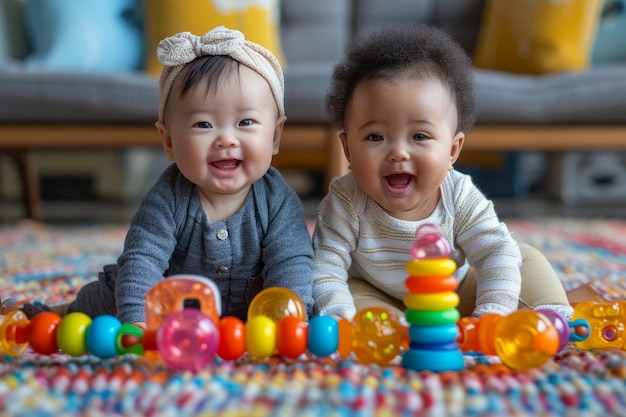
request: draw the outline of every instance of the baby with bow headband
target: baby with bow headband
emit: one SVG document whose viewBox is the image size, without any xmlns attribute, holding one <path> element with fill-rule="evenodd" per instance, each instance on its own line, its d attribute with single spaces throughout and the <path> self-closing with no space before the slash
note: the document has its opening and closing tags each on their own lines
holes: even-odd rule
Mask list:
<svg viewBox="0 0 626 417">
<path fill-rule="evenodd" d="M 180 33 L 161 41 L 157 48 L 157 56 L 160 63 L 164 66 L 160 79 L 160 93 L 159 120 L 163 121 L 163 111 L 169 97 L 172 84 L 175 78 L 186 65 L 201 56 L 211 55 L 220 56 L 228 56 L 255 71 L 264 78 L 269 84 L 281 117 L 285 115 L 284 106 L 284 81 L 282 69 L 278 61 L 271 52 L 259 45 L 246 40 L 241 32 L 219 26 L 200 37 L 187 32 Z"/>
<path fill-rule="evenodd" d="M 115 315 L 122 321 L 145 327 L 145 296 L 160 280 L 176 274 L 196 275 L 214 281 L 220 293 L 221 315 L 235 316 L 245 322 L 249 303 L 264 288 L 277 286 L 290 289 L 301 298 L 309 316 L 312 312 L 312 247 L 301 200 L 271 164 L 272 156 L 277 153 L 285 120 L 283 75 L 279 62 L 268 50 L 245 39 L 241 32 L 218 26 L 201 37 L 185 32 L 160 41 L 157 51 L 158 60 L 164 65 L 160 79 L 160 100 L 157 127 L 165 153 L 174 163 L 167 168 L 142 200 L 129 228 L 123 251 L 116 264 L 105 266 L 97 281 L 84 286 L 73 302 L 64 308 L 64 312 L 81 311 L 93 317 L 104 314 Z"/>
</svg>

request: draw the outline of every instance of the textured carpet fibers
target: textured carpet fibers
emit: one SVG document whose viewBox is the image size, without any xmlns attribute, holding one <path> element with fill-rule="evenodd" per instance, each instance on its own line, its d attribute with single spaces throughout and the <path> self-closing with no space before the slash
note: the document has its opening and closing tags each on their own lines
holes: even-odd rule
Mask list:
<svg viewBox="0 0 626 417">
<path fill-rule="evenodd" d="M 88 355 L 76 358 L 61 354 L 42 356 L 28 350 L 20 357 L 0 359 L 0 415 L 32 416 L 73 415 L 142 415 L 155 416 L 222 415 L 245 416 L 270 415 L 286 416 L 349 415 L 363 416 L 420 415 L 516 415 L 521 416 L 626 415 L 626 352 L 620 350 L 586 351 L 570 346 L 541 367 L 521 372 L 512 371 L 502 365 L 497 357 L 465 355 L 466 368 L 459 372 L 416 372 L 394 365 L 383 367 L 363 365 L 354 360 L 307 358 L 292 362 L 277 358 L 255 363 L 245 359 L 235 362 L 215 360 L 199 373 L 174 372 L 159 362 L 132 356 L 101 360 Z M 94 279 L 104 264 L 114 262 L 122 247 L 126 228 L 111 225 L 53 226 L 22 222 L 16 225 L 0 227 L 0 298 L 13 297 L 20 302 L 37 301 L 53 304 L 71 300 L 81 285 Z M 607 299 L 626 299 L 626 222 L 599 220 L 569 220 L 551 218 L 507 222 L 518 241 L 527 242 L 540 249 L 552 262 L 566 289 L 588 282 Z"/>
</svg>

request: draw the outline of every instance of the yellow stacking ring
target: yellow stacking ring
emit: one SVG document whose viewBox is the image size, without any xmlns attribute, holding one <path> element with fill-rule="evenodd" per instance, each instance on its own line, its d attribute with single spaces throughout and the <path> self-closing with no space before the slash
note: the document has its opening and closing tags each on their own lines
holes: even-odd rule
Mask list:
<svg viewBox="0 0 626 417">
<path fill-rule="evenodd" d="M 455 261 L 449 258 L 442 258 L 438 259 L 410 260 L 406 265 L 406 269 L 410 276 L 449 276 L 455 271 L 457 266 Z"/>
<path fill-rule="evenodd" d="M 440 293 L 426 294 L 408 293 L 404 298 L 404 303 L 407 308 L 415 310 L 446 310 L 452 308 L 457 307 L 459 303 L 459 297 L 457 293 L 450 291 Z"/>
</svg>

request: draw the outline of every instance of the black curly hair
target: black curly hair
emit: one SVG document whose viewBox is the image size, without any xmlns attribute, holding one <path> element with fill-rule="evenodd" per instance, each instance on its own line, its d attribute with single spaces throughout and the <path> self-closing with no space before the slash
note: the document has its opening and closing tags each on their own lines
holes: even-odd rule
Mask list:
<svg viewBox="0 0 626 417">
<path fill-rule="evenodd" d="M 326 97 L 326 106 L 334 121 L 340 128 L 344 128 L 344 121 L 347 105 L 356 86 L 363 81 L 374 79 L 394 79 L 401 77 L 435 78 L 440 80 L 449 90 L 457 109 L 457 132 L 467 132 L 475 122 L 477 110 L 471 59 L 462 47 L 445 32 L 435 27 L 424 25 L 412 25 L 392 28 L 386 28 L 374 33 L 364 40 L 351 43 L 346 50 L 346 57 L 343 62 L 335 66 L 329 90 Z"/>
</svg>

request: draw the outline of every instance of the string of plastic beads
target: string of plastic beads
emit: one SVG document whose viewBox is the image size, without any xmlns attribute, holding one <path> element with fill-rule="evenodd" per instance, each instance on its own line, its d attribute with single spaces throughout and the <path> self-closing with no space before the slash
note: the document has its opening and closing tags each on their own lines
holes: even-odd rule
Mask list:
<svg viewBox="0 0 626 417">
<path fill-rule="evenodd" d="M 28 346 L 40 354 L 52 354 L 60 351 L 71 356 L 90 354 L 105 359 L 124 354 L 144 355 L 161 359 L 171 368 L 179 370 L 199 370 L 217 356 L 225 360 L 235 360 L 245 355 L 261 359 L 277 354 L 293 360 L 307 352 L 319 358 L 337 354 L 344 358 L 353 354 L 361 363 L 387 365 L 400 354 L 411 354 L 411 350 L 441 345 L 441 333 L 431 332 L 431 322 L 414 330 L 409 340 L 410 330 L 402 324 L 394 311 L 383 307 L 370 308 L 359 311 L 353 320 L 342 319 L 338 321 L 328 316 L 316 316 L 307 321 L 305 307 L 297 295 L 285 288 L 268 288 L 259 293 L 250 304 L 246 323 L 235 317 L 220 317 L 220 296 L 216 285 L 204 277 L 181 275 L 165 279 L 151 289 L 146 298 L 146 331 L 105 314 L 92 319 L 83 313 L 70 313 L 63 318 L 51 312 L 40 313 L 29 320 L 20 309 L 7 314 L 0 323 L 0 354 L 20 356 Z M 524 369 L 540 365 L 560 350 L 571 339 L 578 343 L 586 339 L 568 330 L 573 327 L 585 327 L 586 333 L 593 335 L 594 345 L 615 343 L 614 331 L 596 331 L 595 327 L 612 330 L 616 324 L 605 325 L 594 314 L 594 308 L 584 304 L 576 321 L 568 324 L 555 312 L 520 310 L 507 316 L 487 315 L 480 318 L 467 317 L 456 320 L 454 332 L 444 322 L 446 343 L 452 343 L 463 352 L 479 352 L 500 357 L 505 364 L 514 369 Z M 421 309 L 415 299 L 432 279 L 416 271 L 417 265 L 408 265 L 407 288 L 413 292 L 408 297 L 408 312 L 428 310 L 437 312 L 450 310 L 458 300 L 449 295 L 447 290 L 434 296 L 441 298 L 441 305 L 427 293 L 426 298 L 430 303 Z M 450 277 L 451 268 L 447 267 L 443 278 L 439 276 L 435 286 L 438 291 L 456 286 L 456 280 Z M 420 242 L 413 247 L 416 253 L 432 251 L 434 242 Z M 433 361 L 431 370 L 438 371 L 449 367 Z M 198 308 L 184 308 L 187 300 L 195 300 Z M 590 316 L 595 326 L 593 332 L 584 318 Z M 409 358 L 409 368 L 415 369 L 415 362 Z M 419 369 L 426 368 L 421 357 Z M 446 260 L 437 255 L 439 264 Z M 456 362 L 454 369 L 462 367 Z M 454 334 L 455 340 L 447 340 Z"/>
<path fill-rule="evenodd" d="M 77 357 L 88 353 L 103 359 L 129 353 L 133 354 L 160 357 L 168 366 L 178 370 L 199 370 L 217 355 L 225 360 L 235 360 L 246 354 L 259 360 L 276 354 L 293 359 L 307 352 L 318 357 L 325 357 L 336 353 L 345 358 L 352 353 L 363 363 L 387 364 L 401 352 L 402 344 L 406 345 L 406 329 L 400 323 L 396 314 L 383 308 L 375 308 L 359 311 L 352 322 L 345 319 L 337 321 L 329 316 L 316 316 L 307 322 L 303 303 L 292 291 L 282 288 L 268 288 L 257 295 L 250 306 L 248 319 L 245 323 L 236 317 L 228 316 L 215 320 L 196 308 L 184 308 L 167 314 L 156 329 L 147 321 L 146 331 L 108 315 L 99 316 L 92 319 L 84 313 L 74 312 L 63 317 L 51 312 L 41 312 L 29 320 L 20 309 L 9 313 L 0 324 L 0 353 L 15 356 L 21 355 L 28 346 L 38 353 L 47 355 L 60 352 Z M 198 279 L 189 276 L 164 280 L 164 288 L 152 289 L 157 292 L 164 291 L 171 297 L 171 286 L 202 286 Z"/>
</svg>

